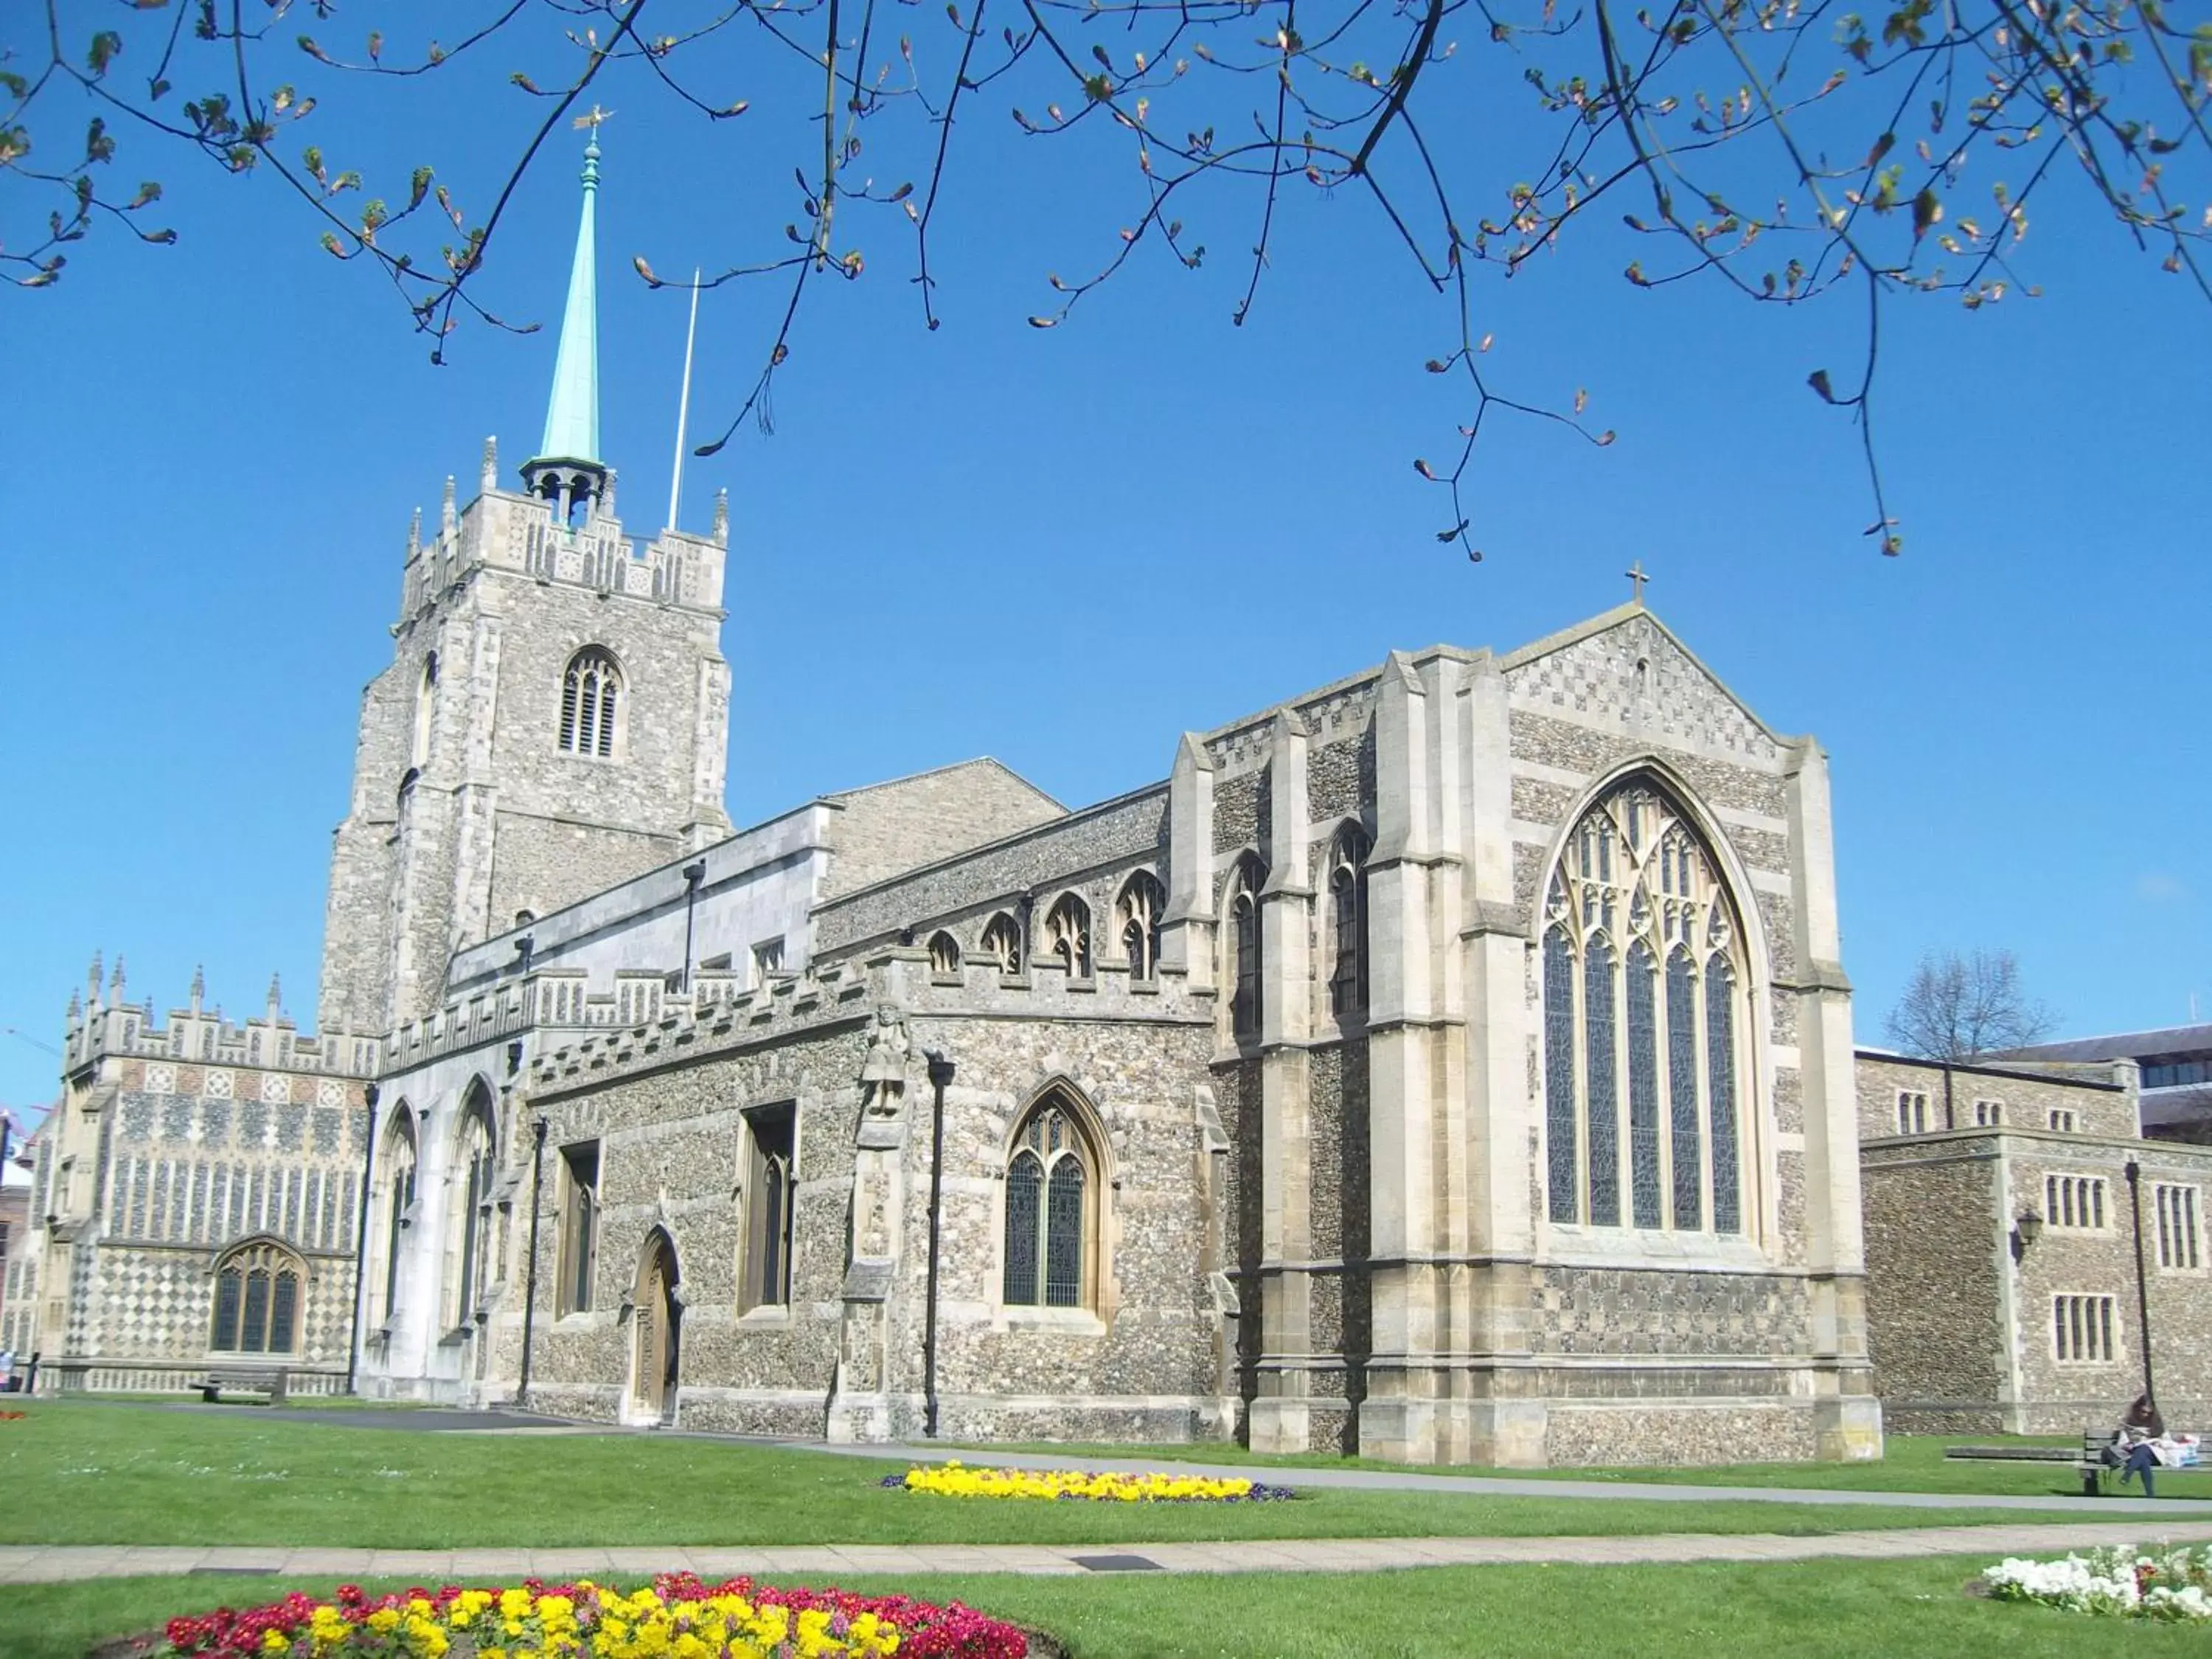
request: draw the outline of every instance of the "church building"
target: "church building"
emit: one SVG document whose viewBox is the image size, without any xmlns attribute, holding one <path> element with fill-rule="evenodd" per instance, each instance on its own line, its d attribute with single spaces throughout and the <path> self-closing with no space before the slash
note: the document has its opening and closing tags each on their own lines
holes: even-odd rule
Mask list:
<svg viewBox="0 0 2212 1659">
<path fill-rule="evenodd" d="M 367 1154 L 357 1279 L 283 1209 L 253 1211 L 254 1238 L 352 1305 L 356 1386 L 380 1397 L 528 1405 L 584 1419 L 842 1439 L 1246 1440 L 1256 1449 L 1521 1466 L 1876 1456 L 1883 1430 L 1869 1370 L 1850 989 L 1840 964 L 1826 756 L 1766 726 L 1638 599 L 1528 646 L 1410 649 L 1243 717 L 1160 737 L 1158 781 L 1073 810 L 989 759 L 818 797 L 738 830 L 723 806 L 732 677 L 720 651 L 728 525 L 632 543 L 598 438 L 592 246 L 597 144 L 586 150 L 583 222 L 544 440 L 510 486 L 488 444 L 476 497 L 410 538 L 392 662 L 364 693 L 352 794 L 333 852 L 321 996 L 325 1039 L 286 1036 L 354 1109 L 332 1157 Z M 204 1365 L 226 1338 L 219 1265 L 246 1237 L 227 1212 L 192 1247 L 176 1363 Z M 144 1055 L 87 1027 L 72 1072 L 144 1094 L 151 1071 L 209 1097 L 198 1055 Z M 76 1152 L 80 1237 L 121 1237 L 113 1129 Z M 87 1373 L 112 1335 L 76 1326 L 56 1349 Z M 163 1103 L 147 1121 L 157 1136 L 208 1121 Z"/>
</svg>

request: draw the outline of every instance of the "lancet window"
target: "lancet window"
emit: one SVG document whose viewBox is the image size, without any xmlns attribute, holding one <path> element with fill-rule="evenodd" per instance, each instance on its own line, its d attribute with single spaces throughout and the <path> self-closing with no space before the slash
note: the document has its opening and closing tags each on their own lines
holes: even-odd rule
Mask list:
<svg viewBox="0 0 2212 1659">
<path fill-rule="evenodd" d="M 1228 902 L 1225 938 L 1232 991 L 1231 1009 L 1232 1033 L 1239 1037 L 1256 1037 L 1261 1031 L 1262 1013 L 1261 940 L 1258 902 L 1265 878 L 1264 867 L 1249 854 L 1239 861 L 1232 876 Z"/>
<path fill-rule="evenodd" d="M 472 1322 L 493 1279 L 495 1162 L 495 1141 L 487 1091 L 480 1081 L 473 1085 L 461 1115 L 452 1183 L 448 1246 L 453 1264 L 448 1324 L 456 1330 Z"/>
<path fill-rule="evenodd" d="M 559 748 L 565 752 L 609 758 L 614 754 L 623 690 L 622 672 L 611 655 L 600 647 L 586 647 L 570 659 L 564 676 L 559 728 Z"/>
<path fill-rule="evenodd" d="M 1742 1231 L 1740 1042 L 1745 1030 L 1741 924 L 1703 836 L 1656 783 L 1638 778 L 1608 793 L 1577 823 L 1547 887 L 1540 951 L 1548 1215 L 1556 1223 L 1735 1234 Z"/>
<path fill-rule="evenodd" d="M 1372 844 L 1363 829 L 1348 824 L 1336 837 L 1331 850 L 1328 883 L 1332 922 L 1334 957 L 1329 982 L 1331 1012 L 1340 1018 L 1365 1011 L 1368 1004 L 1368 892 L 1366 861 Z"/>
<path fill-rule="evenodd" d="M 1091 1305 L 1096 1273 L 1092 1261 L 1097 1181 L 1093 1160 L 1074 1112 L 1055 1093 L 1031 1109 L 1015 1137 L 1007 1170 L 1002 1300 L 1008 1305 L 1078 1308 Z"/>
<path fill-rule="evenodd" d="M 1148 981 L 1157 977 L 1162 920 L 1166 906 L 1166 895 L 1159 880 L 1149 871 L 1139 871 L 1133 874 L 1123 888 L 1116 906 L 1120 936 L 1133 982 Z"/>
<path fill-rule="evenodd" d="M 415 1200 L 418 1151 L 413 1116 L 403 1102 L 397 1112 L 385 1155 L 381 1211 L 383 1265 L 380 1306 L 375 1325 L 388 1324 L 396 1310 L 404 1236 L 412 1218 Z"/>
</svg>

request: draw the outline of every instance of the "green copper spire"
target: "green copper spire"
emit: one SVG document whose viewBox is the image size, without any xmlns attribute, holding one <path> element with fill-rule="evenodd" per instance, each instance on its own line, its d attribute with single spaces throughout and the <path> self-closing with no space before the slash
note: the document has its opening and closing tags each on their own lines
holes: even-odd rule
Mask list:
<svg viewBox="0 0 2212 1659">
<path fill-rule="evenodd" d="M 584 155 L 581 213 L 540 459 L 600 465 L 597 370 L 595 198 L 599 179 L 598 122 L 594 119 Z"/>
</svg>

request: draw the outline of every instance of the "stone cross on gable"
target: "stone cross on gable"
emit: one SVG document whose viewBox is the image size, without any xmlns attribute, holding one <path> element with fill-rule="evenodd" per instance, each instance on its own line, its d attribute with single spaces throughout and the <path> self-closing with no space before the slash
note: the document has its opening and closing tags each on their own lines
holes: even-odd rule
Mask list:
<svg viewBox="0 0 2212 1659">
<path fill-rule="evenodd" d="M 1640 607 L 1644 602 L 1644 586 L 1650 577 L 1643 569 L 1639 559 L 1624 574 L 1631 580 L 1633 585 L 1633 602 Z"/>
</svg>

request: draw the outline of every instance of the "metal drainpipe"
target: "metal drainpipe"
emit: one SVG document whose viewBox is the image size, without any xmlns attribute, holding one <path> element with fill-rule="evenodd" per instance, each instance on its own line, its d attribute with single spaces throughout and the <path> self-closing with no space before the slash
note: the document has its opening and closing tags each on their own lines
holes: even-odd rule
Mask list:
<svg viewBox="0 0 2212 1659">
<path fill-rule="evenodd" d="M 706 870 L 705 860 L 699 860 L 684 867 L 681 872 L 687 884 L 686 904 L 686 927 L 682 980 L 682 989 L 688 994 L 690 989 L 690 976 L 694 940 L 693 929 L 696 902 Z"/>
<path fill-rule="evenodd" d="M 2151 1335 L 2140 1202 L 2140 1164 L 2131 1158 L 2124 1167 L 2124 1173 L 2130 1188 L 2134 1239 L 2134 1252 L 2138 1294 L 2139 1324 L 2145 1396 L 2155 1406 Z"/>
<path fill-rule="evenodd" d="M 356 1262 L 356 1295 L 349 1344 L 346 1391 L 349 1396 L 356 1393 L 357 1369 L 362 1310 L 366 1294 L 365 1263 L 377 1111 L 380 1095 L 378 1085 L 372 1080 L 364 1085 L 364 1099 L 368 1112 L 365 1152 L 361 1177 Z"/>
<path fill-rule="evenodd" d="M 539 1219 L 541 1212 L 543 1156 L 549 1125 L 543 1113 L 534 1121 L 532 1203 L 528 1238 L 523 1346 L 517 1392 L 514 1403 L 517 1408 L 526 1408 L 530 1384 L 534 1331 L 535 1296 L 538 1272 Z"/>
<path fill-rule="evenodd" d="M 945 1092 L 955 1076 L 955 1064 L 943 1050 L 927 1052 L 928 1076 L 933 1090 L 932 1167 L 929 1200 L 924 1347 L 925 1437 L 934 1440 L 939 1433 L 939 1400 L 937 1389 L 937 1335 L 939 1272 L 944 1110 Z"/>
</svg>

